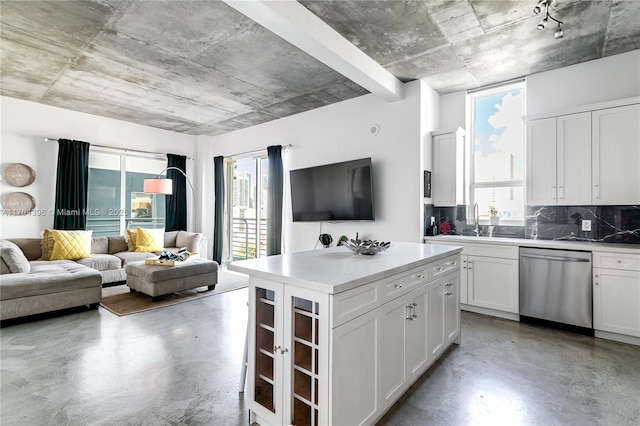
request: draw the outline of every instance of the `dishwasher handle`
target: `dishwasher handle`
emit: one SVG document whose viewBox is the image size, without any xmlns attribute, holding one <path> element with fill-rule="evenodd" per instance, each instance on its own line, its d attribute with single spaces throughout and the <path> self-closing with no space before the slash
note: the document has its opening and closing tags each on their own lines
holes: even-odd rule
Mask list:
<svg viewBox="0 0 640 426">
<path fill-rule="evenodd" d="M 544 255 L 524 254 L 520 254 L 520 257 L 532 258 L 548 260 L 566 261 L 575 262 L 590 262 L 590 259 L 584 258 L 565 257 L 557 256 Z"/>
</svg>

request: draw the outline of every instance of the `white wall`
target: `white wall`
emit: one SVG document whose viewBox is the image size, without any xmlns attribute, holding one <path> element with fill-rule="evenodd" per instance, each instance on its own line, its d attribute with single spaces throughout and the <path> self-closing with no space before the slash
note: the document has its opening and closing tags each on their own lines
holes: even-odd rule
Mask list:
<svg viewBox="0 0 640 426">
<path fill-rule="evenodd" d="M 343 234 L 354 238 L 357 231 L 361 237 L 383 240 L 419 242 L 422 234 L 421 213 L 422 209 L 421 182 L 423 152 L 421 145 L 425 133 L 435 129 L 428 128 L 437 116 L 437 95 L 424 84 L 418 81 L 405 85 L 405 100 L 389 103 L 371 94 L 249 128 L 214 137 L 198 137 L 198 156 L 203 182 L 213 182 L 213 156 L 229 156 L 248 151 L 265 149 L 271 145 L 293 145 L 286 158 L 288 170 L 366 157 L 372 157 L 376 222 L 334 223 L 323 223 L 323 233 L 331 233 L 335 242 Z M 285 251 L 290 252 L 314 249 L 320 230 L 320 223 L 292 223 L 288 181 L 285 186 Z M 211 184 L 203 193 L 204 203 L 209 211 L 213 212 L 213 188 Z M 203 222 L 203 231 L 209 236 L 213 236 L 213 213 Z M 424 92 L 435 105 L 427 113 L 421 101 Z M 375 124 L 380 125 L 379 135 L 372 135 L 370 129 Z M 423 114 L 431 120 L 421 125 Z"/>
<path fill-rule="evenodd" d="M 550 71 L 527 76 L 526 81 L 527 90 L 526 97 L 527 115 L 559 111 L 568 108 L 627 98 L 640 95 L 640 50 L 632 51 Z M 462 91 L 442 96 L 440 102 L 441 128 L 453 128 L 459 126 L 466 129 L 465 116 L 465 106 L 466 92 Z"/>
<path fill-rule="evenodd" d="M 0 161 L 2 169 L 11 163 L 17 162 L 26 164 L 36 171 L 36 179 L 34 183 L 24 188 L 15 188 L 2 181 L 0 185 L 0 190 L 2 195 L 17 191 L 29 193 L 36 201 L 36 209 L 34 215 L 22 216 L 2 216 L 0 222 L 0 238 L 28 237 L 39 237 L 42 229 L 53 226 L 53 216 L 51 212 L 54 208 L 58 142 L 44 142 L 45 137 L 82 140 L 94 144 L 133 150 L 137 150 L 161 153 L 171 153 L 195 157 L 196 147 L 196 137 L 83 113 L 63 109 L 7 97 L 0 97 Z M 195 174 L 196 161 L 187 161 L 187 173 L 192 181 Z"/>
<path fill-rule="evenodd" d="M 527 115 L 558 111 L 566 108 L 603 102 L 626 98 L 640 95 L 640 49 L 626 53 L 612 56 L 542 73 L 532 75 L 527 77 Z"/>
</svg>

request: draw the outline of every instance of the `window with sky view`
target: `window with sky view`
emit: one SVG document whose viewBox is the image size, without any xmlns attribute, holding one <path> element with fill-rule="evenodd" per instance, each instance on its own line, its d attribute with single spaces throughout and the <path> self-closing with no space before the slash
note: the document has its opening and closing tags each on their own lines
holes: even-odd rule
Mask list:
<svg viewBox="0 0 640 426">
<path fill-rule="evenodd" d="M 470 186 L 471 206 L 477 203 L 481 220 L 489 220 L 491 206 L 497 210 L 501 225 L 522 225 L 524 220 L 524 126 L 521 118 L 525 113 L 525 95 L 524 82 L 470 94 L 471 116 L 471 138 Z"/>
</svg>

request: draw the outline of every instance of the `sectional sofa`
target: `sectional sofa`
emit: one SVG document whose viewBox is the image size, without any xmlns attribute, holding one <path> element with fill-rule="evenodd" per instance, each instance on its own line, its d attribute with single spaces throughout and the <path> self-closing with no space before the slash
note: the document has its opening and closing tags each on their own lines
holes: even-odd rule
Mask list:
<svg viewBox="0 0 640 426">
<path fill-rule="evenodd" d="M 122 283 L 126 280 L 125 268 L 127 264 L 140 261 L 157 254 L 153 253 L 131 251 L 124 236 L 94 237 L 91 242 L 91 257 L 77 260 L 39 260 L 42 256 L 42 238 L 29 238 L 0 240 L 2 255 L 0 282 L 0 321 L 84 305 L 97 309 L 101 300 L 102 287 Z M 164 232 L 164 247 L 168 250 L 186 247 L 189 252 L 207 253 L 207 240 L 202 234 L 182 231 Z"/>
</svg>

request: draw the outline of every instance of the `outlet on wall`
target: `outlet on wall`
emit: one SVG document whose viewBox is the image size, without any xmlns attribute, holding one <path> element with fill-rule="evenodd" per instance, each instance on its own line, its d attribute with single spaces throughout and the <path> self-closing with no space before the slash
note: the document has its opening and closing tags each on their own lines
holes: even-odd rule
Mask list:
<svg viewBox="0 0 640 426">
<path fill-rule="evenodd" d="M 591 231 L 591 220 L 582 220 L 582 231 Z"/>
</svg>

